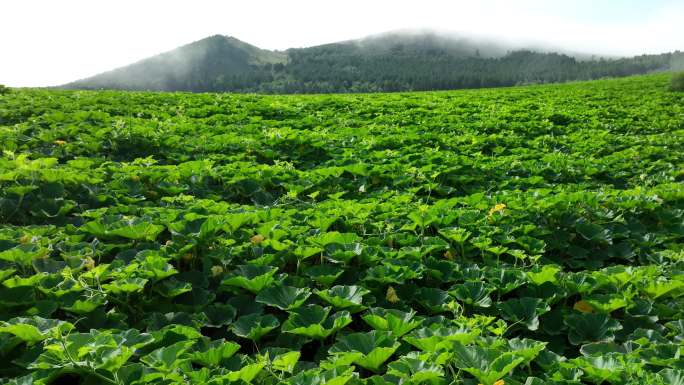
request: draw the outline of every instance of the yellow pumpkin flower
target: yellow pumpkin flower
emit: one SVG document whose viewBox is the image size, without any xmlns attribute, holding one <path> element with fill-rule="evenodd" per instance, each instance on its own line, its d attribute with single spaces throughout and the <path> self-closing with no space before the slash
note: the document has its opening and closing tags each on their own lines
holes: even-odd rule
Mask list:
<svg viewBox="0 0 684 385">
<path fill-rule="evenodd" d="M 265 238 L 263 235 L 259 234 L 255 235 L 250 238 L 251 243 L 255 245 L 259 244 L 265 240 Z"/>
<path fill-rule="evenodd" d="M 87 270 L 91 270 L 95 267 L 96 263 L 91 257 L 88 257 L 85 259 L 84 266 Z"/>
<path fill-rule="evenodd" d="M 386 299 L 391 303 L 396 303 L 400 301 L 400 299 L 397 294 L 395 290 L 392 286 L 389 286 L 386 293 Z"/>
<path fill-rule="evenodd" d="M 498 204 L 497 204 L 489 210 L 487 217 L 490 218 L 495 214 L 495 213 L 504 211 L 507 207 L 506 204 L 500 203 Z"/>
<path fill-rule="evenodd" d="M 215 277 L 216 277 L 220 275 L 224 272 L 224 270 L 222 266 L 221 266 L 216 265 L 211 267 L 212 276 Z"/>
<path fill-rule="evenodd" d="M 65 145 L 67 142 L 63 140 L 56 140 L 55 139 L 54 144 L 61 146 Z"/>
<path fill-rule="evenodd" d="M 573 309 L 583 313 L 589 313 L 594 312 L 594 309 L 592 305 L 582 299 L 574 304 Z"/>
</svg>

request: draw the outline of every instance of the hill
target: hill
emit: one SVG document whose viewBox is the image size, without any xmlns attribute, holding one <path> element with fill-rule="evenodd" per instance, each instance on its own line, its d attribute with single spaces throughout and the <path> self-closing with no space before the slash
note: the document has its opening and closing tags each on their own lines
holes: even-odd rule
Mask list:
<svg viewBox="0 0 684 385">
<path fill-rule="evenodd" d="M 217 84 L 223 84 L 225 78 L 237 77 L 254 82 L 260 81 L 259 74 L 264 66 L 286 62 L 287 58 L 285 54 L 264 50 L 231 37 L 216 35 L 181 47 L 169 52 L 158 55 L 127 66 L 67 85 L 66 88 L 91 88 L 169 91 L 178 90 L 202 90 L 215 89 Z"/>
<path fill-rule="evenodd" d="M 290 49 L 283 52 L 264 50 L 231 37 L 213 36 L 125 67 L 68 84 L 62 87 L 74 89 L 114 89 L 206 92 L 217 91 L 275 93 L 326 93 L 433 90 L 507 86 L 519 84 L 558 82 L 625 76 L 669 69 L 675 57 L 682 57 L 681 53 L 592 60 L 567 54 L 517 47 L 509 47 L 497 42 L 439 35 L 434 33 L 388 33 L 357 40 L 353 40 L 305 48 Z"/>
</svg>

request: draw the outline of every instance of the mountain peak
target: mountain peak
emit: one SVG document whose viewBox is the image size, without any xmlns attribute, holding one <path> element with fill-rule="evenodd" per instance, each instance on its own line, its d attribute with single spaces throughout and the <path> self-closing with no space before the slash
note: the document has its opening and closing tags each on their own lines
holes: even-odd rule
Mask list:
<svg viewBox="0 0 684 385">
<path fill-rule="evenodd" d="M 399 30 L 357 39 L 305 48 L 290 49 L 283 52 L 265 50 L 231 36 L 213 35 L 133 64 L 66 85 L 65 88 L 88 89 L 114 89 L 180 91 L 215 91 L 293 93 L 392 91 L 427 90 L 508 86 L 518 84 L 584 80 L 609 76 L 621 76 L 668 69 L 677 54 L 654 55 L 603 61 L 577 60 L 570 55 L 550 53 L 546 50 L 520 46 L 514 47 L 495 41 L 425 30 Z"/>
</svg>

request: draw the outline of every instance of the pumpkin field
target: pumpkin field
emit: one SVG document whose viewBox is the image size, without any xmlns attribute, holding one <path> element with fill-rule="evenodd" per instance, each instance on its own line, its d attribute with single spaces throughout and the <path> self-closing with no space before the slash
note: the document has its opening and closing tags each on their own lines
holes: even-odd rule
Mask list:
<svg viewBox="0 0 684 385">
<path fill-rule="evenodd" d="M 0 384 L 108 384 L 403 385 L 684 384 L 684 94 L 668 91 L 669 76 L 657 74 L 609 80 L 477 90 L 376 94 L 282 96 L 34 89 L 12 89 L 0 96 Z"/>
</svg>

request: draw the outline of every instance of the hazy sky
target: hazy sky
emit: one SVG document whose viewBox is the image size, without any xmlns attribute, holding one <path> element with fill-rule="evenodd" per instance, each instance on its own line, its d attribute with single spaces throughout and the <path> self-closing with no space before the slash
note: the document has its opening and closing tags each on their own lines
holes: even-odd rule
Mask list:
<svg viewBox="0 0 684 385">
<path fill-rule="evenodd" d="M 277 49 L 307 46 L 355 38 L 396 29 L 431 29 L 518 41 L 546 43 L 576 51 L 604 54 L 629 55 L 684 50 L 684 0 L 355 0 L 245 0 L 241 1 L 195 0 L 0 0 L 0 83 L 12 86 L 34 86 L 57 85 L 115 68 L 214 34 L 231 35 L 262 48 Z"/>
</svg>

